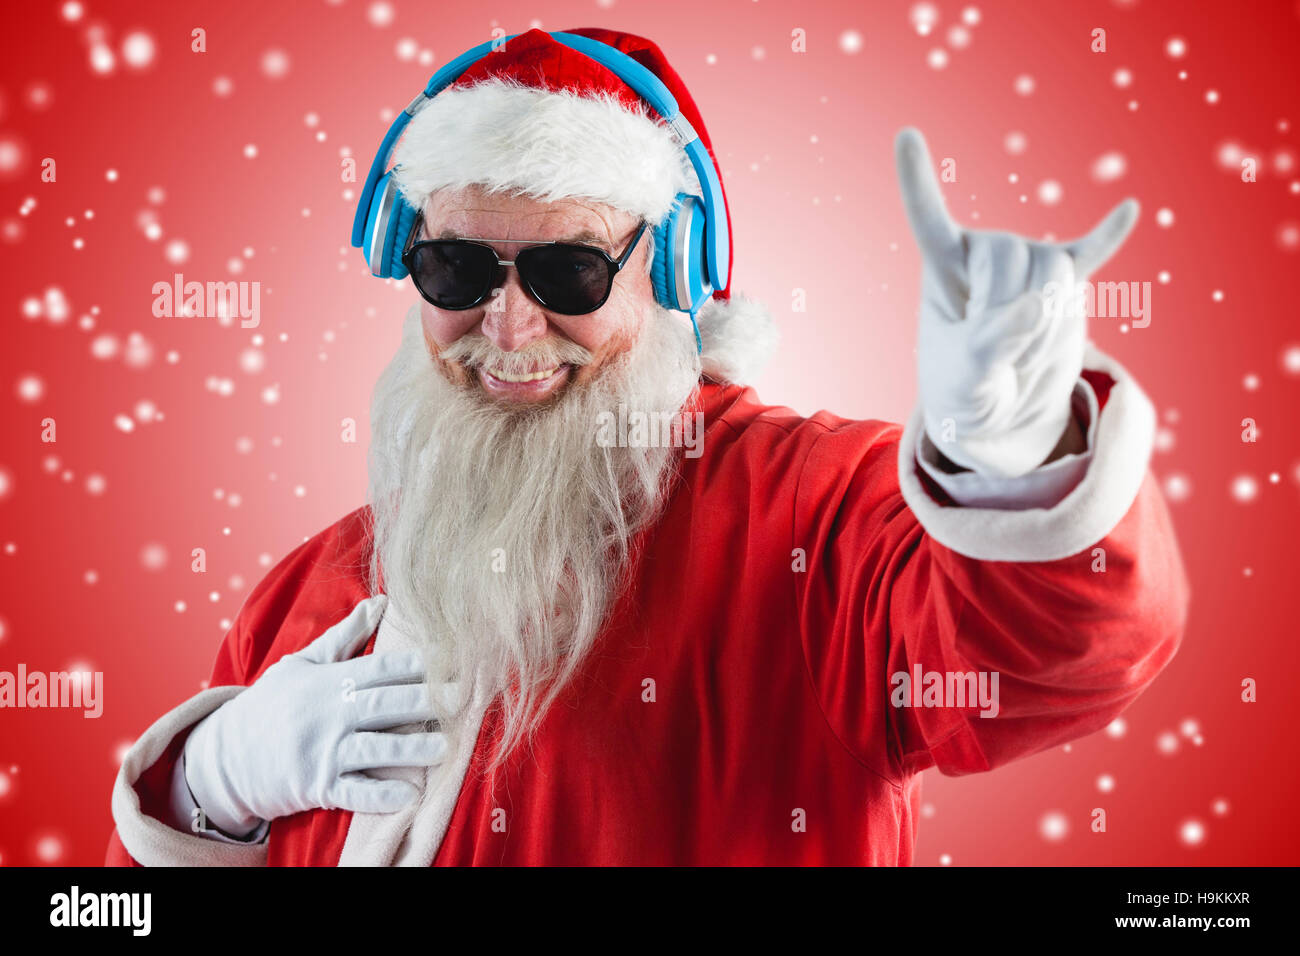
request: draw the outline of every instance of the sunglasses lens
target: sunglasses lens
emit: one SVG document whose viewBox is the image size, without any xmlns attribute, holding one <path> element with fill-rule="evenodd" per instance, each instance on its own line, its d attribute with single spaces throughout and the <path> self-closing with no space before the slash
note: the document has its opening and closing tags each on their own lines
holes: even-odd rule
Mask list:
<svg viewBox="0 0 1300 956">
<path fill-rule="evenodd" d="M 491 251 L 483 247 L 452 241 L 437 241 L 416 246 L 412 249 L 408 268 L 413 281 L 423 296 L 437 307 L 452 310 L 466 309 L 477 303 L 487 292 L 497 266 L 496 260 Z"/>
<path fill-rule="evenodd" d="M 592 251 L 570 246 L 539 246 L 522 251 L 516 259 L 521 276 L 534 294 L 546 308 L 564 314 L 577 315 L 591 312 L 602 306 L 610 291 L 612 280 L 611 270 L 606 260 Z"/>
</svg>

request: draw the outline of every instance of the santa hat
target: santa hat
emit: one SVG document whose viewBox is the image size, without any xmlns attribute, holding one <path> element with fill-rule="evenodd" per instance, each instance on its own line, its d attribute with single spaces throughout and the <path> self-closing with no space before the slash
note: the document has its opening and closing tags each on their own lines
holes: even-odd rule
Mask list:
<svg viewBox="0 0 1300 956">
<path fill-rule="evenodd" d="M 470 67 L 414 117 L 393 154 L 403 198 L 420 210 L 434 190 L 478 185 L 549 201 L 564 198 L 583 198 L 613 206 L 658 224 L 671 211 L 678 192 L 702 195 L 697 176 L 672 128 L 612 71 L 535 28 L 508 41 Z M 753 300 L 731 293 L 730 266 L 725 288 L 716 290 L 697 316 L 705 374 L 715 380 L 747 385 L 775 350 L 777 334 L 768 309 Z M 637 61 L 663 82 L 717 164 L 709 134 L 685 85 L 653 41 L 619 31 L 585 28 L 567 31 L 609 44 Z"/>
</svg>

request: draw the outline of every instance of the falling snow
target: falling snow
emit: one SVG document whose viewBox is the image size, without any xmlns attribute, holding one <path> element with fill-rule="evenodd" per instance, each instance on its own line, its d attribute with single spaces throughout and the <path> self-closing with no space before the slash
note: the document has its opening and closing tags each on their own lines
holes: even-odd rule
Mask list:
<svg viewBox="0 0 1300 956">
<path fill-rule="evenodd" d="M 269 49 L 263 55 L 261 61 L 262 72 L 268 77 L 275 79 L 281 78 L 288 74 L 290 67 L 289 55 L 285 51 L 278 49 Z"/>
<path fill-rule="evenodd" d="M 1253 501 L 1258 493 L 1258 483 L 1255 478 L 1249 475 L 1240 475 L 1232 480 L 1231 490 L 1232 498 L 1241 503 L 1247 503 Z"/>
<path fill-rule="evenodd" d="M 1069 831 L 1069 823 L 1065 814 L 1058 811 L 1052 811 L 1043 815 L 1039 822 L 1039 832 L 1042 838 L 1050 842 L 1058 842 L 1064 839 Z"/>
<path fill-rule="evenodd" d="M 143 69 L 149 66 L 153 61 L 156 51 L 154 39 L 148 34 L 143 32 L 135 32 L 128 35 L 124 40 L 122 46 L 122 56 L 128 65 L 137 69 Z"/>
<path fill-rule="evenodd" d="M 1122 177 L 1127 169 L 1127 162 L 1123 154 L 1116 151 L 1110 151 L 1099 156 L 1093 163 L 1091 167 L 1091 174 L 1093 179 L 1098 182 L 1112 182 Z"/>
</svg>

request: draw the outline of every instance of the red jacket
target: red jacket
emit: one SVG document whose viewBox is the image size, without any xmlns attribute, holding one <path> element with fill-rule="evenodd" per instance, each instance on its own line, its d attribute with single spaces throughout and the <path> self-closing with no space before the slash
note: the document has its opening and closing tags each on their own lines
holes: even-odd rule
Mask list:
<svg viewBox="0 0 1300 956">
<path fill-rule="evenodd" d="M 749 387 L 706 385 L 700 394 L 706 422 L 703 457 L 682 459 L 682 476 L 661 519 L 645 533 L 629 586 L 577 680 L 548 712 L 531 750 L 517 750 L 492 793 L 477 771 L 497 724 L 489 710 L 435 864 L 908 864 L 912 859 L 922 770 L 936 765 L 946 775 L 984 771 L 1098 730 L 1128 706 L 1175 654 L 1185 624 L 1188 587 L 1169 516 L 1140 446 L 1150 405 L 1117 365 L 1085 372 L 1101 403 L 1101 432 L 1084 502 L 1027 515 L 946 506 L 941 492 L 919 475 L 900 490 L 900 426 L 764 406 Z M 253 591 L 218 652 L 211 685 L 247 685 L 284 655 L 301 649 L 366 597 L 367 519 L 362 508 L 295 549 Z M 892 707 L 890 674 L 928 672 L 998 671 L 1000 713 L 984 719 L 977 707 Z M 271 865 L 335 865 L 353 814 L 320 808 L 273 821 L 265 857 Z M 1092 546 L 1053 560 L 978 559 L 939 542 L 937 534 L 973 553 L 992 545 L 977 522 L 1027 522 L 1005 547 L 1051 552 L 1107 506 L 1114 527 L 1094 542 L 1104 551 L 1104 572 Z M 144 814 L 164 820 L 171 770 L 186 736 L 181 732 L 134 784 Z M 132 864 L 115 830 L 107 863 Z M 1116 381 L 1123 381 L 1128 410 L 1116 408 Z M 642 701 L 645 679 L 654 680 L 655 702 Z"/>
</svg>

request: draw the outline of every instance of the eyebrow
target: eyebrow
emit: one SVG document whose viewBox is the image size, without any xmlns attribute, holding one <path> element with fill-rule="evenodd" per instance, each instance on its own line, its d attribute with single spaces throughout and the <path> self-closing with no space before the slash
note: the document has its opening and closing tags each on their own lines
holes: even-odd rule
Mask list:
<svg viewBox="0 0 1300 956">
<path fill-rule="evenodd" d="M 589 230 L 584 230 L 566 237 L 560 238 L 553 241 L 565 243 L 596 245 L 608 252 L 613 250 L 607 239 Z M 470 239 L 476 241 L 483 241 L 471 237 L 461 236 L 455 230 L 445 229 L 439 234 L 438 239 Z M 520 240 L 525 243 L 534 240 Z"/>
</svg>

